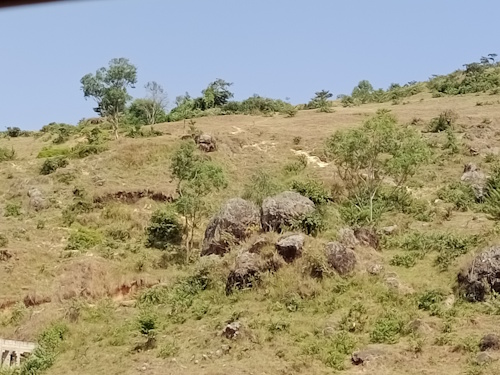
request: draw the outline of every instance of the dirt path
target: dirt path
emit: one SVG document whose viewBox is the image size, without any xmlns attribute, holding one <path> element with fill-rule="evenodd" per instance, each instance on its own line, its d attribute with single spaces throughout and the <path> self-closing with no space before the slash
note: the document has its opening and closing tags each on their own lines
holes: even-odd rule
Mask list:
<svg viewBox="0 0 500 375">
<path fill-rule="evenodd" d="M 311 156 L 308 152 L 301 150 L 297 150 L 291 149 L 292 152 L 296 155 L 301 156 L 301 155 L 305 156 L 308 162 L 308 163 L 315 164 L 320 168 L 323 168 L 328 166 L 330 164 L 320 160 L 319 157 L 315 156 Z"/>
</svg>

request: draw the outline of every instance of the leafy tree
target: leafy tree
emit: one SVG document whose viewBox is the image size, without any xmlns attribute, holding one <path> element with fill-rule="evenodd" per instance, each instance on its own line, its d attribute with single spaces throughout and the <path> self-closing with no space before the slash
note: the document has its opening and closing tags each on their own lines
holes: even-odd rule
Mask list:
<svg viewBox="0 0 500 375">
<path fill-rule="evenodd" d="M 366 201 L 363 197 L 368 197 L 370 208 L 370 220 L 373 220 L 372 204 L 383 183 L 384 177 L 391 177 L 395 183 L 393 194 L 397 193 L 410 176 L 416 172 L 419 165 L 428 160 L 430 156 L 429 148 L 419 134 L 411 128 L 404 128 L 398 125 L 395 117 L 386 110 L 379 110 L 375 116 L 367 120 L 361 128 L 344 131 L 338 131 L 327 140 L 326 149 L 337 165 L 339 174 L 351 194 L 355 196 L 355 202 Z"/>
<path fill-rule="evenodd" d="M 126 89 L 133 86 L 137 81 L 137 68 L 128 61 L 130 60 L 123 58 L 115 58 L 110 61 L 108 68 L 102 67 L 93 74 L 90 73 L 82 77 L 80 81 L 85 98 L 92 97 L 97 103 L 97 107 L 93 109 L 101 116 L 105 117 L 109 117 L 112 123 L 116 138 L 118 138 L 118 127 L 120 116 L 124 113 L 127 103 L 131 98 Z"/>
<path fill-rule="evenodd" d="M 174 204 L 177 210 L 185 219 L 185 241 L 187 253 L 186 252 L 187 259 L 193 245 L 194 231 L 198 226 L 200 221 L 208 212 L 209 203 L 207 198 L 212 192 L 226 187 L 227 182 L 222 168 L 214 163 L 207 160 L 200 155 L 193 142 L 184 142 L 178 150 L 173 155 L 171 161 L 171 173 L 178 181 L 178 189 L 179 197 Z"/>
<path fill-rule="evenodd" d="M 363 104 L 367 103 L 371 101 L 371 95 L 372 95 L 374 91 L 373 87 L 369 81 L 367 80 L 363 80 L 358 83 L 358 84 L 353 90 L 351 95 L 353 99 L 358 99 Z"/>
<path fill-rule="evenodd" d="M 229 87 L 234 83 L 229 83 L 222 79 L 216 79 L 214 82 L 210 83 L 206 89 L 202 91 L 203 96 L 202 99 L 204 107 L 203 109 L 208 109 L 216 107 L 220 107 L 227 103 L 234 95 L 233 93 L 229 91 Z"/>
<path fill-rule="evenodd" d="M 312 100 L 308 103 L 308 107 L 317 109 L 321 112 L 330 112 L 332 103 L 327 99 L 329 99 L 334 95 L 327 90 L 322 90 L 320 91 L 315 93 L 315 97 L 311 99 Z"/>
</svg>

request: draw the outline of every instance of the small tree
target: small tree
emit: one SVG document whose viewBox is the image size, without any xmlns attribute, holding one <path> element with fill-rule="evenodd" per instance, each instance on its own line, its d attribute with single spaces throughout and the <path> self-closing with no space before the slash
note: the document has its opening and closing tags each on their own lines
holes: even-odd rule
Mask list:
<svg viewBox="0 0 500 375">
<path fill-rule="evenodd" d="M 322 90 L 320 91 L 315 93 L 315 97 L 311 99 L 312 100 L 308 103 L 308 107 L 311 108 L 317 109 L 321 112 L 330 112 L 332 104 L 329 100 L 333 95 L 332 93 L 331 93 L 327 90 Z"/>
<path fill-rule="evenodd" d="M 397 124 L 395 117 L 386 110 L 379 110 L 375 116 L 367 120 L 361 128 L 337 132 L 327 140 L 326 149 L 335 162 L 340 176 L 351 194 L 355 195 L 358 202 L 365 200 L 359 194 L 369 198 L 370 206 L 370 221 L 373 221 L 373 201 L 386 176 L 393 178 L 395 185 L 393 195 L 415 173 L 419 165 L 426 161 L 430 156 L 430 150 L 419 134 L 411 128 L 404 128 Z"/>
<path fill-rule="evenodd" d="M 177 189 L 179 196 L 175 203 L 176 210 L 185 218 L 185 234 L 186 256 L 189 259 L 190 250 L 193 246 L 194 232 L 203 216 L 208 212 L 208 195 L 215 191 L 225 187 L 227 183 L 222 168 L 202 157 L 193 142 L 185 142 L 181 146 L 173 155 L 171 161 L 171 173 L 178 181 L 178 185 Z"/>
<path fill-rule="evenodd" d="M 204 105 L 204 109 L 208 109 L 216 107 L 220 107 L 227 103 L 234 95 L 233 93 L 229 91 L 229 87 L 234 83 L 229 83 L 222 79 L 218 79 L 211 83 L 210 83 L 206 89 L 202 91 L 203 96 L 202 98 Z"/>
<path fill-rule="evenodd" d="M 97 107 L 93 109 L 101 116 L 110 118 L 116 138 L 118 138 L 118 129 L 120 117 L 124 112 L 127 103 L 131 98 L 126 89 L 133 86 L 137 81 L 137 68 L 128 61 L 130 60 L 123 58 L 117 58 L 110 61 L 108 68 L 103 67 L 96 71 L 95 75 L 90 73 L 82 77 L 80 81 L 85 98 L 92 97 L 97 103 Z"/>
<path fill-rule="evenodd" d="M 374 91 L 373 87 L 369 81 L 367 80 L 363 80 L 358 83 L 358 85 L 353 89 L 352 94 L 351 93 L 352 98 L 357 99 L 363 104 L 367 103 L 371 101 L 371 95 L 372 95 Z"/>
</svg>

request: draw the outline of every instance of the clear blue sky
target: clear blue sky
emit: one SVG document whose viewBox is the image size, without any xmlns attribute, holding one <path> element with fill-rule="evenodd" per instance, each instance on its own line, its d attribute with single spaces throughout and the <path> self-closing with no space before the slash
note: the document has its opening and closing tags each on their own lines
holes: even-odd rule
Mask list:
<svg viewBox="0 0 500 375">
<path fill-rule="evenodd" d="M 349 93 L 359 80 L 368 78 L 375 88 L 386 88 L 392 82 L 405 83 L 412 80 L 426 80 L 433 74 L 448 73 L 489 53 L 500 53 L 498 17 L 500 13 L 500 0 L 243 0 L 72 0 L 61 3 L 14 8 L 0 11 L 0 129 L 10 126 L 19 126 L 24 129 L 37 129 L 51 121 L 75 123 L 81 118 L 93 116 L 94 101 L 83 99 L 79 81 L 82 76 L 108 64 L 109 60 L 116 57 L 126 57 L 138 67 L 139 82 L 132 95 L 139 98 L 144 95 L 143 84 L 153 79 L 164 86 L 171 102 L 184 91 L 196 96 L 211 81 L 221 78 L 234 83 L 235 99 L 240 100 L 255 94 L 282 99 L 289 97 L 292 103 L 305 103 L 319 90 L 326 89 L 336 94 Z"/>
</svg>

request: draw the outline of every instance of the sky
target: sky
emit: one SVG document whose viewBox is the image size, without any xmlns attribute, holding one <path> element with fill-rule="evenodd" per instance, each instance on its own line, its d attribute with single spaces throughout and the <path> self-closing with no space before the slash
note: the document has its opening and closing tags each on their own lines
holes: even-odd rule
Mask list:
<svg viewBox="0 0 500 375">
<path fill-rule="evenodd" d="M 125 57 L 138 68 L 138 84 L 130 93 L 135 97 L 145 97 L 144 84 L 153 80 L 163 85 L 172 104 L 177 96 L 188 92 L 195 97 L 211 82 L 218 78 L 231 82 L 235 100 L 242 100 L 254 94 L 289 101 L 294 104 L 307 103 L 317 90 L 327 89 L 336 95 L 350 92 L 360 80 L 368 79 L 375 88 L 386 88 L 392 83 L 426 80 L 433 74 L 446 74 L 489 53 L 500 53 L 498 21 L 500 1 L 491 0 L 211 0 L 71 0 L 50 4 L 0 9 L 0 131 L 11 125 L 26 129 L 38 129 L 51 122 L 77 123 L 82 118 L 95 116 L 93 101 L 84 99 L 80 83 L 81 77 L 107 65 L 112 58 Z"/>
</svg>

